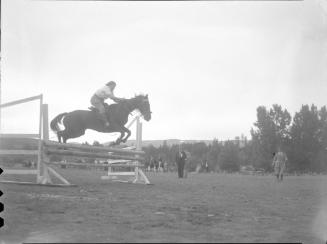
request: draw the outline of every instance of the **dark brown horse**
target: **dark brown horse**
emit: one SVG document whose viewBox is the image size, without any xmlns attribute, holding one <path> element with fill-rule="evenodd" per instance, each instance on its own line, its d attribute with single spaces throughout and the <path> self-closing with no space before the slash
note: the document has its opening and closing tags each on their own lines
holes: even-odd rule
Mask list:
<svg viewBox="0 0 327 244">
<path fill-rule="evenodd" d="M 58 141 L 66 143 L 68 139 L 80 137 L 85 134 L 86 129 L 89 129 L 105 133 L 118 132 L 122 133 L 113 145 L 117 145 L 122 142 L 126 142 L 132 132 L 124 126 L 128 121 L 128 117 L 131 112 L 135 110 L 139 110 L 146 121 L 151 120 L 151 113 L 148 95 L 138 95 L 133 98 L 124 100 L 117 104 L 105 105 L 107 117 L 110 124 L 109 127 L 105 127 L 103 120 L 101 120 L 100 115 L 95 108 L 91 108 L 91 110 L 77 110 L 67 113 L 62 113 L 58 115 L 51 121 L 50 126 L 52 130 L 58 135 Z M 64 130 L 60 130 L 59 123 L 63 124 L 65 128 Z M 124 137 L 126 132 L 128 134 Z"/>
</svg>

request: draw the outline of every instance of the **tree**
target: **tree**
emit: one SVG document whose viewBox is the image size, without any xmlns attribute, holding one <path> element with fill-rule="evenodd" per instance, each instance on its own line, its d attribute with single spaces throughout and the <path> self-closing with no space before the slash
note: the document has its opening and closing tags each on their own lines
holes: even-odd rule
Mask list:
<svg viewBox="0 0 327 244">
<path fill-rule="evenodd" d="M 252 144 L 252 150 L 250 150 L 252 157 L 253 165 L 258 168 L 262 168 L 266 170 L 272 170 L 271 166 L 271 162 L 273 155 L 279 145 L 280 146 L 285 147 L 290 137 L 289 132 L 291 120 L 291 116 L 285 108 L 284 111 L 280 105 L 274 104 L 269 111 L 263 106 L 259 106 L 257 109 L 257 120 L 254 124 L 256 129 L 251 128 Z"/>
<path fill-rule="evenodd" d="M 310 171 L 314 171 L 318 170 L 314 163 L 315 159 L 321 150 L 321 146 L 320 142 L 321 138 L 321 120 L 319 119 L 319 115 L 317 107 L 313 105 L 310 107 L 307 105 L 302 105 L 300 112 L 297 112 L 294 117 L 293 122 L 291 129 L 291 135 L 290 156 L 289 154 L 290 162 L 290 170 L 300 170 L 301 172 Z"/>
<path fill-rule="evenodd" d="M 209 167 L 215 171 L 218 171 L 219 169 L 219 156 L 221 152 L 222 146 L 218 141 L 217 139 L 214 139 L 209 147 L 209 149 L 207 155 L 205 159 L 207 159 Z"/>
<path fill-rule="evenodd" d="M 219 157 L 219 165 L 221 170 L 224 170 L 228 172 L 232 172 L 239 171 L 240 165 L 239 150 L 239 146 L 234 143 L 231 141 L 227 141 L 223 147 Z"/>
</svg>

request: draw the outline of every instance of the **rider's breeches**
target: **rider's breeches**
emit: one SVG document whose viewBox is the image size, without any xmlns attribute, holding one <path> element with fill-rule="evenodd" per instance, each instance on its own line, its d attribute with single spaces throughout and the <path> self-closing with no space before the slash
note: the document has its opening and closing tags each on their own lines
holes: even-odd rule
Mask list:
<svg viewBox="0 0 327 244">
<path fill-rule="evenodd" d="M 100 113 L 101 114 L 105 114 L 104 100 L 95 95 L 93 95 L 90 101 L 92 105 L 96 108 L 97 108 Z"/>
</svg>

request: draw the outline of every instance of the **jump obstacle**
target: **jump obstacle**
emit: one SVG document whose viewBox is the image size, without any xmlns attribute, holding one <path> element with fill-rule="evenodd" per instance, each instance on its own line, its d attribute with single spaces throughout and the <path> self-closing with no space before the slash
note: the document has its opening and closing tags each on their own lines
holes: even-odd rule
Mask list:
<svg viewBox="0 0 327 244">
<path fill-rule="evenodd" d="M 48 113 L 48 105 L 43 103 L 43 94 L 36 96 L 11 102 L 0 105 L 0 109 L 11 106 L 32 101 L 39 100 L 39 134 L 0 134 L 0 139 L 13 138 L 36 138 L 38 141 L 38 150 L 0 150 L 0 155 L 35 155 L 37 158 L 37 168 L 33 170 L 9 169 L 4 169 L 4 175 L 28 175 L 26 174 L 36 175 L 36 182 L 2 181 L 0 183 L 30 184 L 58 186 L 74 186 L 70 182 L 57 172 L 52 166 L 68 165 L 75 166 L 84 166 L 100 168 L 108 168 L 107 175 L 100 177 L 104 180 L 110 180 L 124 182 L 150 184 L 150 182 L 142 170 L 143 165 L 140 163 L 144 160 L 142 157 L 145 153 L 141 151 L 142 135 L 142 124 L 139 116 L 136 116 L 127 127 L 129 128 L 136 121 L 136 151 L 129 148 L 125 149 L 109 147 L 92 146 L 68 143 L 65 144 L 52 141 L 49 140 Z M 52 155 L 62 156 L 60 157 L 103 159 L 107 161 L 107 164 L 76 163 L 70 162 L 53 162 L 50 160 Z M 114 167 L 127 168 L 133 168 L 133 171 L 119 172 L 113 172 Z M 62 184 L 54 184 L 50 175 L 54 176 L 62 182 Z M 119 179 L 123 176 L 127 176 L 132 177 L 128 180 Z"/>
</svg>

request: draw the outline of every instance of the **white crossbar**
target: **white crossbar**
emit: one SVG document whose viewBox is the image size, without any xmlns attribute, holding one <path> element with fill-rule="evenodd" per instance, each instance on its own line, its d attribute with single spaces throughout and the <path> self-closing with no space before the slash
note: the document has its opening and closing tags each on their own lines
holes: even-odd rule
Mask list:
<svg viewBox="0 0 327 244">
<path fill-rule="evenodd" d="M 0 134 L 0 138 L 38 138 L 41 136 L 38 134 Z"/>
<path fill-rule="evenodd" d="M 36 175 L 38 172 L 38 170 L 28 170 L 12 169 L 2 169 L 4 170 L 3 174 L 6 175 L 13 174 L 20 175 L 25 174 L 23 175 L 27 174 L 25 175 L 29 174 Z"/>
<path fill-rule="evenodd" d="M 135 172 L 134 171 L 132 172 L 108 172 L 108 174 L 106 175 L 111 176 L 135 176 Z"/>
<path fill-rule="evenodd" d="M 27 98 L 14 101 L 6 103 L 0 105 L 0 108 L 3 108 L 15 105 L 22 103 L 24 103 L 34 100 L 40 99 L 42 98 L 42 94 L 37 96 Z"/>
<path fill-rule="evenodd" d="M 0 150 L 0 155 L 38 155 L 38 151 L 36 150 Z"/>
</svg>

